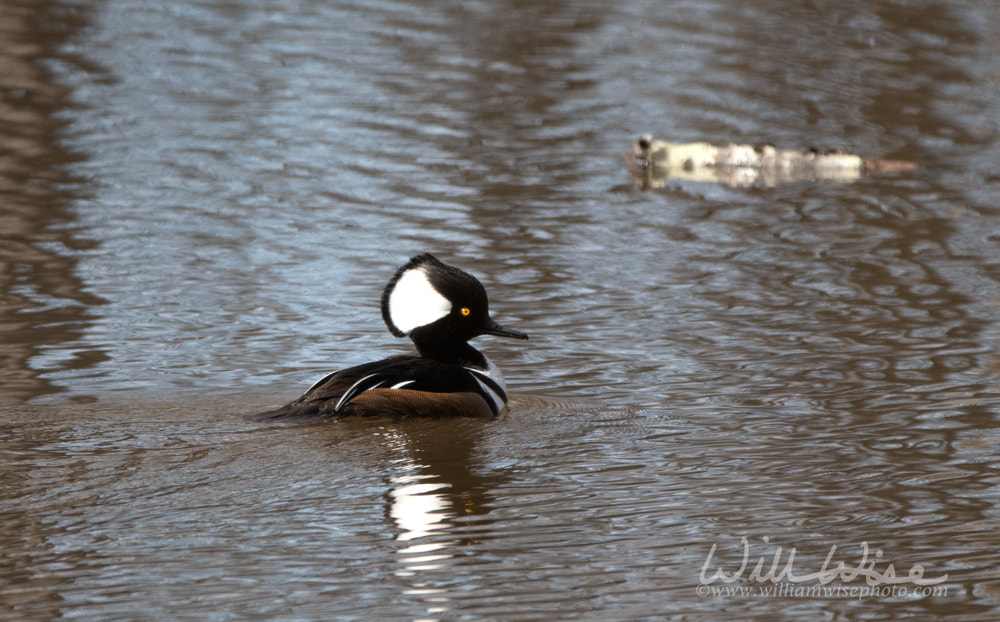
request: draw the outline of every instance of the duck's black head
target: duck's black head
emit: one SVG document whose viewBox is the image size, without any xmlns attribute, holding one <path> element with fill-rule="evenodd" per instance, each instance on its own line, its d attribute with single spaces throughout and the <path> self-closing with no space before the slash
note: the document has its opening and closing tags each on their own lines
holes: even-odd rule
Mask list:
<svg viewBox="0 0 1000 622">
<path fill-rule="evenodd" d="M 409 336 L 423 356 L 448 361 L 467 357 L 467 350 L 473 350 L 466 342 L 475 337 L 486 334 L 523 339 L 528 339 L 526 334 L 502 327 L 490 317 L 486 290 L 475 277 L 457 268 L 443 263 L 430 254 L 425 253 L 414 257 L 397 271 L 384 290 L 381 303 L 383 319 L 391 332 L 398 337 Z"/>
</svg>

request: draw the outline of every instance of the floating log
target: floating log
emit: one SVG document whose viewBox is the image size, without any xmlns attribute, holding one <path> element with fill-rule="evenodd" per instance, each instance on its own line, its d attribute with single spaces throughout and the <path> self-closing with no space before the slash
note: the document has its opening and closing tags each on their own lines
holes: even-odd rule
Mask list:
<svg viewBox="0 0 1000 622">
<path fill-rule="evenodd" d="M 730 144 L 721 147 L 706 142 L 670 143 L 655 139 L 648 133 L 632 144 L 626 159 L 628 168 L 636 186 L 644 190 L 663 187 L 669 179 L 718 183 L 734 187 L 744 187 L 758 184 L 771 187 L 783 182 L 808 181 L 851 182 L 865 175 L 909 171 L 917 168 L 914 162 L 866 158 L 837 150 L 812 148 L 802 149 L 779 149 L 770 144 L 760 145 Z"/>
</svg>

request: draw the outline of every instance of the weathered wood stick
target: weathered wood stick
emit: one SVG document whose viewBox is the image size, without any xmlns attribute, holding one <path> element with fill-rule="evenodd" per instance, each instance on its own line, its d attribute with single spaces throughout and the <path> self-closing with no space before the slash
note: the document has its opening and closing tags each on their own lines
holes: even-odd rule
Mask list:
<svg viewBox="0 0 1000 622">
<path fill-rule="evenodd" d="M 719 146 L 704 142 L 682 143 L 670 143 L 655 139 L 647 133 L 632 145 L 626 159 L 628 168 L 637 186 L 643 189 L 662 187 L 668 178 L 702 182 L 713 182 L 738 187 L 762 183 L 769 187 L 781 182 L 806 180 L 849 182 L 867 174 L 900 172 L 913 170 L 917 167 L 914 162 L 868 158 L 850 154 L 837 150 L 809 149 L 779 149 L 771 145 L 730 144 Z"/>
</svg>

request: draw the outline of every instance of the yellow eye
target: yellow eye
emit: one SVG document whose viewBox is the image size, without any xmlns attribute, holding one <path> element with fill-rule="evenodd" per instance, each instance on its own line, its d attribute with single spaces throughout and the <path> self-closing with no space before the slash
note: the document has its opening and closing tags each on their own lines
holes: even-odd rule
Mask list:
<svg viewBox="0 0 1000 622">
<path fill-rule="evenodd" d="M 468 308 L 461 308 L 460 312 L 462 316 L 468 316 L 471 314 L 471 310 Z"/>
</svg>

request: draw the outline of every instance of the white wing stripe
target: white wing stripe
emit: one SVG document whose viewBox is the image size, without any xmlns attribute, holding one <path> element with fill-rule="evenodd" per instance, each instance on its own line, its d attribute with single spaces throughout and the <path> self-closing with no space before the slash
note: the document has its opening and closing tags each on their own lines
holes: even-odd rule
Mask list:
<svg viewBox="0 0 1000 622">
<path fill-rule="evenodd" d="M 354 395 L 354 389 L 376 374 L 371 374 L 364 377 L 355 383 L 343 393 L 343 395 L 334 408 L 334 412 L 337 412 L 344 405 L 345 399 L 351 399 Z"/>
</svg>

